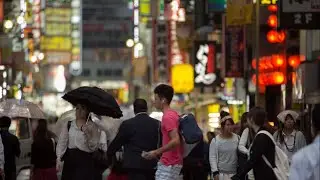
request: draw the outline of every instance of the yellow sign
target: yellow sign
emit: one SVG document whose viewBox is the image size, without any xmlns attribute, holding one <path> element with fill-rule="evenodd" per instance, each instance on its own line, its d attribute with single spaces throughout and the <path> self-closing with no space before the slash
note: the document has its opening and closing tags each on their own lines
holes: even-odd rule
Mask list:
<svg viewBox="0 0 320 180">
<path fill-rule="evenodd" d="M 71 18 L 72 14 L 71 8 L 49 8 L 51 7 L 45 9 L 46 22 L 47 20 L 47 22 L 51 21 L 56 22 L 65 22 L 69 23 L 71 22 Z"/>
<path fill-rule="evenodd" d="M 193 66 L 192 66 L 189 64 L 176 64 L 178 65 L 174 65 L 171 70 L 171 80 L 172 86 L 174 89 L 175 93 L 190 93 L 194 88 L 194 71 Z"/>
<path fill-rule="evenodd" d="M 52 37 L 42 36 L 40 42 L 40 49 L 43 50 L 48 50 L 65 51 L 70 51 L 72 46 L 72 42 L 70 37 L 62 37 L 56 36 L 58 37 Z"/>
<path fill-rule="evenodd" d="M 276 5 L 277 4 L 277 0 L 261 0 L 260 3 L 262 5 Z"/>
<path fill-rule="evenodd" d="M 235 26 L 240 25 L 251 24 L 252 23 L 253 11 L 254 5 L 250 3 L 248 4 L 246 3 L 242 0 L 234 1 L 228 0 L 227 5 L 226 14 L 226 20 L 227 26 Z"/>
<path fill-rule="evenodd" d="M 55 36 L 70 36 L 71 34 L 72 29 L 71 24 L 65 23 L 61 24 L 63 23 L 53 23 L 49 22 L 47 23 L 46 24 L 45 33 L 46 35 Z"/>
<path fill-rule="evenodd" d="M 209 105 L 208 106 L 208 113 L 219 113 L 220 111 L 220 105 L 218 104 L 211 104 Z"/>
</svg>

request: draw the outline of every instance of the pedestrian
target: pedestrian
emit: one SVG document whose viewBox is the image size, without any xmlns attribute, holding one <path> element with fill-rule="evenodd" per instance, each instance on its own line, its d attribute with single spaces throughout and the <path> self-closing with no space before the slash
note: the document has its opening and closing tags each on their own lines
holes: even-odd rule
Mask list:
<svg viewBox="0 0 320 180">
<path fill-rule="evenodd" d="M 1 135 L 0 138 L 0 180 L 4 180 L 4 167 L 5 163 L 4 154 L 4 147 L 3 145 Z"/>
<path fill-rule="evenodd" d="M 247 162 L 239 170 L 236 175 L 231 178 L 233 180 L 239 180 L 246 176 L 248 172 L 253 168 L 254 178 L 258 180 L 277 180 L 277 179 L 273 171 L 265 162 L 262 157 L 265 156 L 272 166 L 275 167 L 275 145 L 272 139 L 267 135 L 263 133 L 259 133 L 254 139 L 251 146 L 249 154 L 249 158 Z M 255 107 L 249 111 L 248 118 L 248 123 L 253 130 L 256 135 L 260 131 L 265 130 L 264 126 L 267 119 L 267 115 L 264 109 L 259 107 Z"/>
<path fill-rule="evenodd" d="M 300 150 L 295 154 L 293 155 L 292 162 L 290 170 L 290 173 L 289 180 L 319 180 L 320 178 L 320 123 L 320 104 L 317 104 L 313 110 L 312 115 L 312 132 L 315 137 L 313 143 Z"/>
<path fill-rule="evenodd" d="M 92 155 L 98 149 L 100 141 L 101 132 L 96 124 L 91 120 L 90 113 L 86 105 L 82 104 L 78 104 L 76 107 L 76 115 L 75 120 L 66 122 L 63 128 L 58 141 L 56 153 L 57 155 L 57 170 L 60 171 L 61 169 L 61 162 L 64 161 L 61 180 L 95 180 L 96 174 L 97 172 L 94 167 L 95 165 L 94 159 Z"/>
<path fill-rule="evenodd" d="M 118 133 L 114 140 L 110 143 L 107 153 L 110 158 L 115 155 L 117 151 L 124 147 L 124 152 L 123 157 L 122 168 L 124 168 L 128 175 L 128 180 L 153 180 L 155 176 L 155 171 L 157 164 L 157 159 L 147 160 L 141 156 L 142 152 L 146 151 L 150 151 L 158 148 L 161 139 L 160 134 L 160 123 L 158 120 L 151 118 L 148 114 L 148 109 L 147 102 L 143 99 L 136 99 L 133 104 L 134 108 L 135 117 L 124 121 L 121 125 Z"/>
<path fill-rule="evenodd" d="M 248 112 L 246 112 L 242 115 L 241 120 L 241 135 L 239 144 L 238 149 L 238 169 L 244 166 L 244 165 L 247 161 L 249 154 L 249 149 L 254 138 L 255 134 L 253 130 L 253 129 L 248 126 Z M 247 176 L 242 179 L 243 180 L 245 179 L 254 180 L 253 172 L 251 171 L 250 171 Z"/>
<path fill-rule="evenodd" d="M 47 121 L 44 119 L 40 119 L 36 128 L 34 135 L 34 139 L 32 144 L 31 153 L 31 166 L 32 164 L 31 173 L 31 180 L 58 180 L 56 169 L 56 155 L 55 151 L 56 145 L 54 137 L 49 132 L 47 126 Z"/>
<path fill-rule="evenodd" d="M 207 163 L 205 154 L 203 153 L 206 153 L 206 146 L 204 140 L 200 140 L 187 156 L 183 160 L 183 170 L 182 168 L 183 176 L 183 180 L 207 180 L 208 178 L 208 170 L 210 165 Z"/>
<path fill-rule="evenodd" d="M 16 168 L 16 158 L 18 158 L 19 157 L 21 152 L 20 148 L 20 144 L 18 138 L 14 135 L 9 132 L 9 128 L 11 125 L 11 118 L 10 118 L 6 116 L 2 116 L 1 118 L 0 116 L 0 132 L 4 149 L 4 157 L 5 161 L 4 168 L 5 180 L 16 180 L 16 173 L 17 175 Z"/>
<path fill-rule="evenodd" d="M 214 180 L 229 180 L 232 175 L 236 174 L 237 170 L 237 165 L 238 161 L 237 154 L 237 150 L 240 137 L 233 133 L 233 128 L 234 122 L 231 116 L 225 116 L 220 120 L 221 130 L 221 134 L 217 135 L 211 142 L 209 156 L 212 175 Z"/>
<path fill-rule="evenodd" d="M 302 132 L 296 129 L 295 126 L 296 120 L 294 117 L 294 115 L 290 114 L 291 111 L 287 111 L 290 112 L 283 118 L 279 119 L 280 123 L 280 129 L 273 134 L 274 138 L 277 143 L 278 146 L 285 152 L 288 157 L 289 162 L 290 162 L 293 155 L 295 153 L 302 148 L 306 146 L 306 141 L 305 137 Z"/>
<path fill-rule="evenodd" d="M 164 84 L 159 84 L 154 90 L 154 94 L 155 98 L 154 103 L 155 107 L 163 112 L 163 115 L 161 123 L 162 141 L 162 147 L 142 154 L 146 159 L 155 159 L 161 155 L 160 161 L 157 168 L 155 179 L 158 180 L 181 180 L 182 178 L 181 172 L 183 161 L 183 144 L 180 138 L 179 131 L 179 117 L 178 113 L 174 110 L 170 108 L 170 104 L 174 95 L 174 91 L 172 87 Z"/>
</svg>

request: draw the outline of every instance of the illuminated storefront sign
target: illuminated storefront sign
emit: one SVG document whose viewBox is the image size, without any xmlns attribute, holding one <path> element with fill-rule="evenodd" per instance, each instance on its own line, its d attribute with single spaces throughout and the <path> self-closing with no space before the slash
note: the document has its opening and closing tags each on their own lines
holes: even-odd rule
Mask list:
<svg viewBox="0 0 320 180">
<path fill-rule="evenodd" d="M 194 88 L 194 71 L 193 67 L 189 64 L 180 64 L 178 65 L 174 65 L 171 70 L 171 83 L 174 89 L 175 93 L 190 93 Z"/>
<path fill-rule="evenodd" d="M 140 35 L 139 30 L 139 0 L 134 0 L 134 16 L 133 14 L 134 20 L 134 40 L 136 43 L 139 42 Z"/>
<path fill-rule="evenodd" d="M 206 86 L 211 85 L 216 79 L 216 74 L 214 73 L 215 69 L 215 46 L 213 42 L 206 42 L 200 43 L 202 42 L 196 42 L 195 46 L 197 51 L 196 50 L 195 59 L 195 84 L 198 85 Z"/>
<path fill-rule="evenodd" d="M 42 36 L 40 46 L 41 50 L 52 50 L 63 51 L 67 51 L 71 50 L 72 46 L 71 37 L 50 37 Z"/>
<path fill-rule="evenodd" d="M 46 35 L 55 36 L 71 36 L 71 32 L 72 28 L 71 24 L 63 23 L 65 24 L 59 23 L 47 22 L 45 26 L 45 33 Z"/>
<path fill-rule="evenodd" d="M 260 0 L 260 4 L 263 5 L 276 5 L 277 4 L 277 0 Z"/>
<path fill-rule="evenodd" d="M 184 63 L 183 62 L 183 58 L 181 54 L 178 42 L 177 36 L 177 32 L 176 28 L 177 24 L 176 21 L 172 21 L 174 20 L 170 21 L 170 29 L 169 33 L 170 33 L 169 37 L 170 41 L 170 48 L 171 65 L 180 64 Z"/>
<path fill-rule="evenodd" d="M 71 22 L 72 12 L 71 8 L 46 8 L 45 11 L 46 21 L 49 22 L 66 22 L 70 23 Z"/>
<path fill-rule="evenodd" d="M 68 52 L 46 52 L 46 62 L 50 64 L 69 64 L 71 61 L 71 54 Z"/>
</svg>

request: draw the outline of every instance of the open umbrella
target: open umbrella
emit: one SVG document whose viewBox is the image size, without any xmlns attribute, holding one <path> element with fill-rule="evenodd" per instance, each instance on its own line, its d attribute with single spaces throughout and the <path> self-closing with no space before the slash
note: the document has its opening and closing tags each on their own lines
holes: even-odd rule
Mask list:
<svg viewBox="0 0 320 180">
<path fill-rule="evenodd" d="M 122 112 L 118 104 L 113 96 L 101 89 L 97 87 L 89 87 L 85 86 L 72 90 L 65 94 L 62 98 L 67 101 L 74 105 L 74 106 L 78 104 L 82 104 L 86 105 L 89 109 L 89 111 L 94 113 L 98 115 L 107 116 L 115 118 L 119 118 L 123 116 Z"/>
<path fill-rule="evenodd" d="M 38 105 L 35 104 L 28 101 L 15 99 L 8 99 L 1 102 L 0 103 L 0 113 L 7 116 L 12 118 L 19 117 L 25 118 L 40 119 L 45 119 L 45 116 L 43 112 Z"/>
<path fill-rule="evenodd" d="M 299 115 L 296 111 L 290 110 L 286 110 L 281 112 L 280 112 L 277 117 L 280 121 L 280 122 L 284 123 L 285 121 L 285 117 L 286 119 L 287 115 L 291 115 L 293 118 L 295 122 L 299 116 Z"/>
</svg>

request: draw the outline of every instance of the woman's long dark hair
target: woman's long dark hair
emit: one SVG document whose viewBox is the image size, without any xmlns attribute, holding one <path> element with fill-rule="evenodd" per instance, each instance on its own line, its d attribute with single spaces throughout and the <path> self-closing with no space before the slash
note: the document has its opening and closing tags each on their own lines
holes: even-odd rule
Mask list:
<svg viewBox="0 0 320 180">
<path fill-rule="evenodd" d="M 38 121 L 38 125 L 35 131 L 34 135 L 34 139 L 35 141 L 39 141 L 47 139 L 53 138 L 52 132 L 49 131 L 47 127 L 47 121 L 45 119 L 41 119 L 39 120 Z"/>
<path fill-rule="evenodd" d="M 244 124 L 247 124 L 248 114 L 248 112 L 244 112 L 246 113 L 243 113 L 241 117 L 240 124 L 241 128 L 240 126 L 240 131 L 239 135 L 241 136 L 244 130 L 245 129 L 249 126 L 244 126 Z"/>
</svg>

